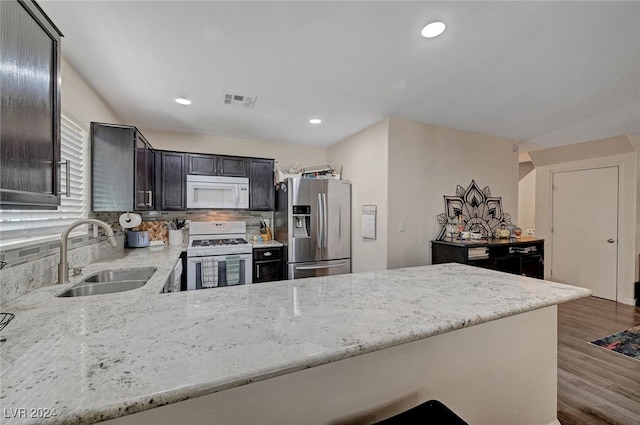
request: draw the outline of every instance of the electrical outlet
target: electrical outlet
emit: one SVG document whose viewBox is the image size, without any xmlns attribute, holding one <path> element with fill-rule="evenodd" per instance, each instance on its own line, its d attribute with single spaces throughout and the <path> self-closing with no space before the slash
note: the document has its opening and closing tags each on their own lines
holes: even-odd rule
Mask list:
<svg viewBox="0 0 640 425">
<path fill-rule="evenodd" d="M 406 222 L 404 221 L 400 221 L 399 224 L 399 231 L 401 232 L 405 232 L 406 230 Z"/>
</svg>

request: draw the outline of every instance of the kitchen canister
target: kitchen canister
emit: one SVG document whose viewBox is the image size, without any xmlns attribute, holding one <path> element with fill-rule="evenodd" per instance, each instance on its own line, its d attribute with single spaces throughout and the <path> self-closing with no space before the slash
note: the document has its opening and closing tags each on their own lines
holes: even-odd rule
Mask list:
<svg viewBox="0 0 640 425">
<path fill-rule="evenodd" d="M 183 233 L 182 229 L 178 230 L 168 230 L 168 235 L 169 245 L 181 245 L 183 242 Z"/>
<path fill-rule="evenodd" d="M 128 230 L 127 233 L 127 243 L 128 247 L 133 248 L 137 248 L 148 247 L 150 244 L 149 231 L 136 231 Z"/>
</svg>

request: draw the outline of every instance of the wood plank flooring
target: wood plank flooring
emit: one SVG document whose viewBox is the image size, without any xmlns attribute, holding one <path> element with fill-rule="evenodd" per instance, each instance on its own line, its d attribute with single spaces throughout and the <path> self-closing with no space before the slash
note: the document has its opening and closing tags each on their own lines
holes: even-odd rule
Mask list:
<svg viewBox="0 0 640 425">
<path fill-rule="evenodd" d="M 636 326 L 640 325 L 640 308 L 626 305 L 607 300 L 591 297 L 559 305 L 558 312 L 558 419 L 562 425 L 640 425 L 640 361 L 628 357 L 590 344 L 590 341 Z"/>
</svg>

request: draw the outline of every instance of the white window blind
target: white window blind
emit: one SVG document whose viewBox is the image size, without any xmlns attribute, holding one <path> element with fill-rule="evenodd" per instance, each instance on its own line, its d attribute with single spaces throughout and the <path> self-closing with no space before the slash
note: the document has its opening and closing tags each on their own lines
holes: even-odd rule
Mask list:
<svg viewBox="0 0 640 425">
<path fill-rule="evenodd" d="M 71 223 L 76 220 L 87 217 L 89 208 L 88 204 L 89 200 L 88 186 L 89 174 L 89 124 L 69 111 L 63 110 L 61 120 L 61 159 L 63 163 L 68 160 L 70 165 L 70 181 L 66 182 L 66 165 L 61 165 L 61 204 L 57 210 L 0 210 L 0 238 L 3 243 L 13 241 L 32 239 L 59 234 Z M 68 183 L 70 187 L 70 197 L 65 196 Z"/>
</svg>

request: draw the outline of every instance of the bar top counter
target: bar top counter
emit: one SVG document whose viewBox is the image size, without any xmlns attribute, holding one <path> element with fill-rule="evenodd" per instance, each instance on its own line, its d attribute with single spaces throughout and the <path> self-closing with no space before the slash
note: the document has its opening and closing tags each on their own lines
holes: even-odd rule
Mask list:
<svg viewBox="0 0 640 425">
<path fill-rule="evenodd" d="M 73 298 L 54 297 L 74 283 L 44 287 L 1 306 L 1 311 L 15 314 L 15 318 L 0 334 L 7 339 L 0 346 L 0 399 L 5 412 L 2 423 L 93 423 L 182 401 L 321 365 L 588 296 L 590 290 L 458 264 L 443 264 L 196 291 L 161 294 L 161 289 L 180 253 L 179 249 L 152 250 L 145 248 L 127 252 L 114 261 L 93 265 L 89 272 L 104 268 L 156 266 L 158 271 L 145 287 L 121 293 Z"/>
</svg>

